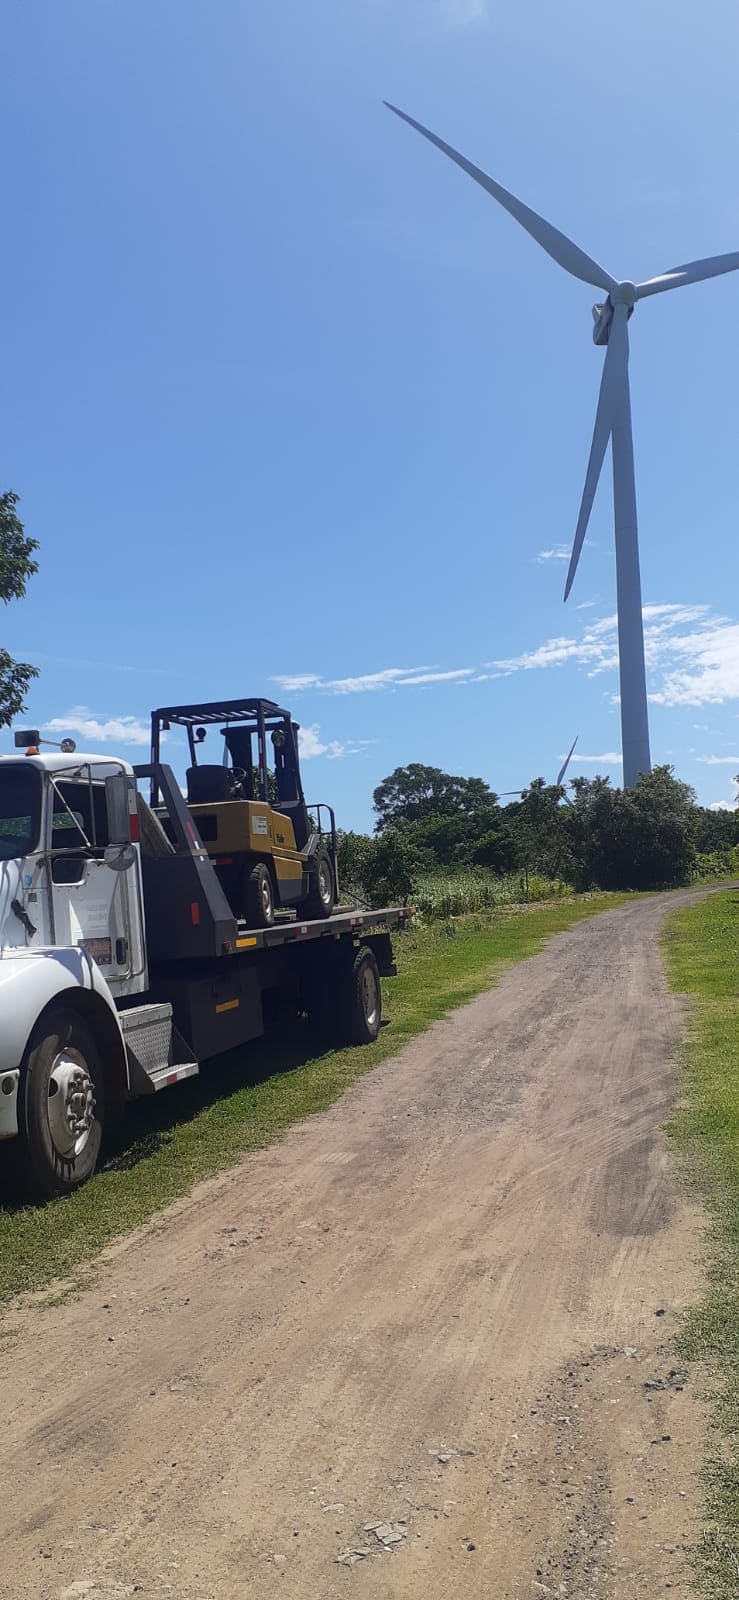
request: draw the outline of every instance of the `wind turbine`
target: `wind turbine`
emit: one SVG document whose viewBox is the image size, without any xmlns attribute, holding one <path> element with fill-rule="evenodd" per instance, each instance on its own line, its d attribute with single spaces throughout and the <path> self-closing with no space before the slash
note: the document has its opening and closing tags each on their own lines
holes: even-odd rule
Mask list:
<svg viewBox="0 0 739 1600">
<path fill-rule="evenodd" d="M 554 786 L 558 787 L 562 784 L 580 735 L 576 735 L 575 739 L 556 777 Z M 520 795 L 524 792 L 521 788 L 514 791 L 504 791 L 499 793 L 499 798 L 503 798 L 515 795 Z M 565 801 L 568 805 L 572 804 L 566 794 L 564 796 Z"/>
<path fill-rule="evenodd" d="M 629 380 L 628 369 L 629 347 L 627 324 L 637 301 L 660 292 L 711 278 L 739 268 L 739 252 L 715 256 L 675 267 L 645 282 L 617 281 L 582 249 L 431 131 L 387 101 L 387 107 L 438 148 L 484 188 L 525 229 L 558 264 L 575 277 L 606 292 L 606 301 L 593 307 L 595 344 L 606 348 L 591 449 L 564 593 L 565 602 L 572 587 L 609 439 L 612 451 L 622 743 L 624 787 L 632 787 L 640 774 L 651 771 Z"/>
</svg>

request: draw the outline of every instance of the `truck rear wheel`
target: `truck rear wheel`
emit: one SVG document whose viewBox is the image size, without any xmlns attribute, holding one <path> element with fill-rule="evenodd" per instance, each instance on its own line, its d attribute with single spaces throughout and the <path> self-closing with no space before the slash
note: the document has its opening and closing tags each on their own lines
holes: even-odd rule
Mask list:
<svg viewBox="0 0 739 1600">
<path fill-rule="evenodd" d="M 381 987 L 378 966 L 372 950 L 366 945 L 357 950 L 351 963 L 347 961 L 341 975 L 339 989 L 339 1002 L 342 1037 L 349 1043 L 365 1044 L 374 1042 L 379 1034 L 382 1012 Z"/>
<path fill-rule="evenodd" d="M 269 928 L 274 924 L 275 912 L 275 895 L 273 881 L 268 867 L 262 862 L 257 862 L 251 869 L 247 869 L 244 876 L 243 913 L 250 928 Z"/>
<path fill-rule="evenodd" d="M 300 912 L 309 920 L 318 920 L 330 917 L 333 911 L 335 902 L 335 883 L 333 862 L 330 853 L 325 849 L 318 852 L 312 867 L 311 889 L 310 893 L 300 908 Z"/>
<path fill-rule="evenodd" d="M 104 1092 L 103 1075 L 95 1041 L 89 1028 L 74 1011 L 58 1007 L 48 1013 L 33 1034 L 22 1063 L 18 1105 L 19 1137 L 15 1155 L 18 1187 L 39 1198 L 68 1193 L 90 1177 L 95 1168 L 101 1146 L 104 1117 Z"/>
</svg>

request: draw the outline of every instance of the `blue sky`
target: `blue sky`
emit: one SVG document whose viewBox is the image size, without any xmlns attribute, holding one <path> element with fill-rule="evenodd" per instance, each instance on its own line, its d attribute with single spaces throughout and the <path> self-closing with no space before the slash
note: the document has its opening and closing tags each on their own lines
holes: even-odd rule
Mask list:
<svg viewBox="0 0 739 1600">
<path fill-rule="evenodd" d="M 18 491 L 27 529 L 41 541 L 41 569 L 24 602 L 2 612 L 2 644 L 42 668 L 26 720 L 76 733 L 78 744 L 143 758 L 151 706 L 248 692 L 281 698 L 304 725 L 308 798 L 332 799 L 344 826 L 370 826 L 372 787 L 397 765 L 416 759 L 485 778 L 499 791 L 554 773 L 577 731 L 579 771 L 620 777 L 610 476 L 605 473 L 571 600 L 561 592 L 587 459 L 602 358 L 591 342 L 591 290 L 567 277 L 492 201 L 380 104 L 386 97 L 419 118 L 571 235 L 618 277 L 646 278 L 678 262 L 739 247 L 739 22 L 725 0 L 621 5 L 609 19 L 581 0 L 504 6 L 490 0 L 298 0 L 258 7 L 240 0 L 0 1 L 3 65 L 0 139 L 5 158 L 0 486 Z M 739 554 L 737 496 L 739 274 L 646 301 L 630 323 L 632 389 L 654 761 L 670 760 L 706 803 L 730 802 L 739 765 Z"/>
</svg>

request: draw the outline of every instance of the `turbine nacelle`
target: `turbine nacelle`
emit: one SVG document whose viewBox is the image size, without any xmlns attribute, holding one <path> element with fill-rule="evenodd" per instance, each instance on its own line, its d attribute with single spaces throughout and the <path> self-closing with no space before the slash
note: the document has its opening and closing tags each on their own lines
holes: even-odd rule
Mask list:
<svg viewBox="0 0 739 1600">
<path fill-rule="evenodd" d="M 616 286 L 609 294 L 605 302 L 591 307 L 594 321 L 593 340 L 596 346 L 606 346 L 608 342 L 615 306 L 620 304 L 627 306 L 627 316 L 631 317 L 638 294 L 636 286 L 628 280 Z"/>
</svg>

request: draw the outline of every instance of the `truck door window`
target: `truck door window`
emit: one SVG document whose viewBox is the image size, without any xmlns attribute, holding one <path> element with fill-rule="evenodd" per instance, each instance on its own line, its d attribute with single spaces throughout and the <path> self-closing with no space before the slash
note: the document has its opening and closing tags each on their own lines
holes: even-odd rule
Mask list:
<svg viewBox="0 0 739 1600">
<path fill-rule="evenodd" d="M 63 781 L 57 782 L 52 819 L 52 850 L 85 848 L 85 837 L 90 841 L 95 855 L 101 854 L 109 841 L 105 789 L 103 784 Z"/>
<path fill-rule="evenodd" d="M 8 860 L 25 856 L 37 848 L 39 831 L 41 792 L 40 776 L 37 770 L 29 766 L 4 765 L 0 770 L 0 860 Z"/>
</svg>

